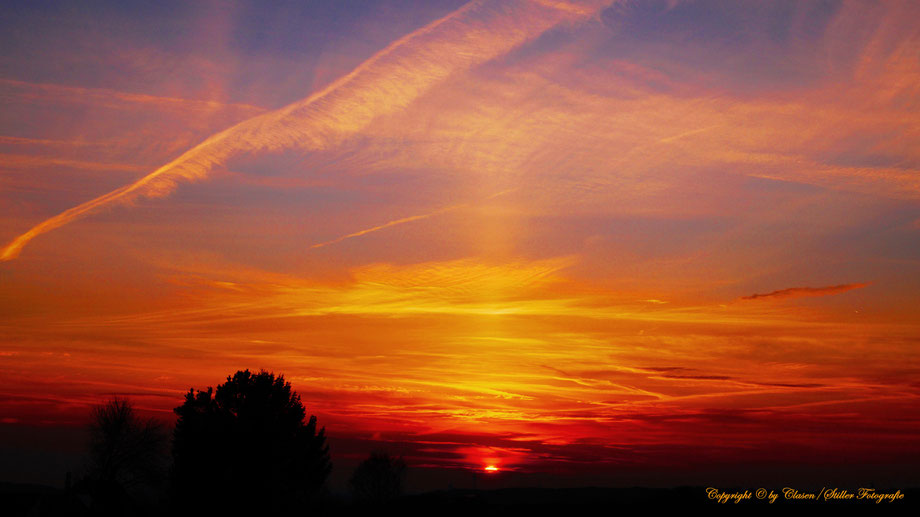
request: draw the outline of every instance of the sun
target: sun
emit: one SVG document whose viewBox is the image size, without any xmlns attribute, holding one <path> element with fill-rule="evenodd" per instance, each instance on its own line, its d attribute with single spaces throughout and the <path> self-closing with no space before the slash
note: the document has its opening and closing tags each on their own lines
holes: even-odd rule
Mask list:
<svg viewBox="0 0 920 517">
<path fill-rule="evenodd" d="M 499 468 L 496 466 L 491 464 L 484 467 L 484 471 L 487 473 L 495 473 L 499 472 Z"/>
</svg>

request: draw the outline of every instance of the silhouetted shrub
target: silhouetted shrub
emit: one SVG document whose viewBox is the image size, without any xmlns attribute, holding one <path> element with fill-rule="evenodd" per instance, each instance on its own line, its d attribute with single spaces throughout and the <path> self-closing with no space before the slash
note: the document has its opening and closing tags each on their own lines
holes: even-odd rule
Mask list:
<svg viewBox="0 0 920 517">
<path fill-rule="evenodd" d="M 178 418 L 174 434 L 173 451 L 174 462 L 173 481 L 175 502 L 181 510 L 234 513 L 302 510 L 323 485 L 331 470 L 324 429 L 316 430 L 316 419 L 313 415 L 305 424 L 305 411 L 299 397 L 282 377 L 263 371 L 254 375 L 247 370 L 237 372 L 215 390 L 209 387 L 206 391 L 189 390 L 184 403 L 175 409 Z"/>
<path fill-rule="evenodd" d="M 357 467 L 350 480 L 350 484 L 356 499 L 360 502 L 385 502 L 399 497 L 403 492 L 403 486 L 406 470 L 406 463 L 400 458 L 394 458 L 385 453 L 378 453 L 372 454 Z"/>
</svg>

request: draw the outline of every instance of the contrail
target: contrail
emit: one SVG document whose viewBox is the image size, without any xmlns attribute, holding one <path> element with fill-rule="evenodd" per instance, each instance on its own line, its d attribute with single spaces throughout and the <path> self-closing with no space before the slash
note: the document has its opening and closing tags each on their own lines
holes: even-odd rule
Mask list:
<svg viewBox="0 0 920 517">
<path fill-rule="evenodd" d="M 462 208 L 471 206 L 471 203 L 463 203 L 442 208 L 429 213 L 405 217 L 395 220 L 373 227 L 352 233 L 327 241 L 311 245 L 309 249 L 315 249 L 338 243 L 351 238 L 357 237 L 398 225 L 428 218 Z M 487 197 L 483 201 L 489 200 L 513 191 L 518 189 L 509 189 L 497 193 Z"/>
<path fill-rule="evenodd" d="M 431 213 L 412 216 L 407 217 L 391 221 L 384 224 L 363 230 L 342 236 L 335 239 L 315 244 L 309 247 L 313 249 L 324 247 L 333 244 L 338 243 L 351 238 L 360 236 L 394 226 L 401 224 L 428 218 L 437 215 L 451 211 L 466 205 L 455 205 Z"/>
<path fill-rule="evenodd" d="M 451 75 L 498 57 L 561 23 L 584 20 L 614 0 L 591 0 L 576 2 L 513 0 L 495 1 L 483 0 L 473 2 L 397 40 L 321 91 L 283 108 L 251 118 L 214 135 L 137 181 L 49 218 L 15 239 L 0 252 L 0 260 L 11 260 L 35 237 L 109 205 L 127 202 L 140 197 L 157 197 L 169 194 L 180 180 L 190 181 L 203 180 L 216 167 L 235 155 L 246 152 L 298 149 L 308 151 L 326 149 L 363 129 L 376 117 L 403 109 L 425 92 Z"/>
<path fill-rule="evenodd" d="M 658 140 L 657 143 L 668 143 L 690 136 L 715 129 L 720 126 L 715 125 L 711 126 L 692 130 Z"/>
</svg>

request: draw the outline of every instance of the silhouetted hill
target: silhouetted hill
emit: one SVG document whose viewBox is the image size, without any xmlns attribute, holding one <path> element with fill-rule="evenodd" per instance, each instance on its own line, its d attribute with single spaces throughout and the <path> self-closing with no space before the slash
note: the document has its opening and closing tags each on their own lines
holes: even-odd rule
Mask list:
<svg viewBox="0 0 920 517">
<path fill-rule="evenodd" d="M 657 509 L 685 511 L 689 508 L 724 506 L 765 507 L 770 506 L 765 501 L 755 500 L 743 501 L 737 505 L 732 503 L 720 504 L 707 498 L 705 487 L 687 487 L 670 488 L 608 488 L 594 487 L 572 488 L 511 488 L 491 490 L 458 490 L 438 491 L 403 497 L 389 505 L 401 515 L 520 515 L 533 511 L 564 512 L 574 512 L 578 515 L 588 515 L 588 511 L 604 512 L 597 515 L 628 509 Z M 920 507 L 920 489 L 901 489 L 905 499 L 892 503 L 882 503 L 883 506 L 897 506 L 901 509 Z M 774 505 L 858 505 L 875 504 L 867 501 L 810 502 L 788 502 L 779 498 Z M 363 513 L 359 507 L 355 507 L 355 515 Z"/>
<path fill-rule="evenodd" d="M 703 489 L 695 487 L 683 487 L 667 489 L 639 488 L 615 488 L 585 487 L 583 488 L 510 488 L 491 490 L 457 490 L 433 492 L 405 498 L 403 502 L 408 510 L 442 507 L 480 513 L 486 511 L 526 510 L 530 508 L 553 511 L 553 510 L 576 509 L 580 511 L 591 509 L 610 510 L 620 507 L 636 507 L 653 505 L 657 507 L 700 505 L 707 503 Z"/>
<path fill-rule="evenodd" d="M 87 514 L 87 507 L 80 498 L 64 490 L 48 486 L 41 485 L 0 482 L 0 514 L 12 516 L 47 516 L 56 515 L 79 516 Z"/>
<path fill-rule="evenodd" d="M 360 504 L 347 497 L 327 495 L 316 502 L 313 515 L 371 515 L 386 510 L 401 516 L 432 516 L 473 515 L 477 517 L 496 515 L 525 515 L 529 512 L 567 512 L 559 515 L 588 515 L 596 511 L 600 515 L 626 510 L 655 509 L 685 511 L 690 508 L 723 506 L 764 507 L 770 506 L 766 502 L 755 500 L 723 504 L 707 499 L 705 487 L 647 488 L 638 487 L 626 488 L 583 487 L 579 488 L 510 488 L 491 490 L 460 489 L 437 491 L 405 496 L 386 503 Z M 80 498 L 63 490 L 39 485 L 0 483 L 0 514 L 13 516 L 28 515 L 88 515 L 87 507 Z M 900 489 L 905 497 L 894 503 L 883 503 L 879 506 L 896 506 L 900 509 L 916 509 L 920 504 L 920 488 Z M 788 502 L 779 498 L 774 505 L 789 506 L 803 505 L 808 506 L 834 505 L 838 506 L 875 504 L 866 501 L 810 502 Z"/>
</svg>

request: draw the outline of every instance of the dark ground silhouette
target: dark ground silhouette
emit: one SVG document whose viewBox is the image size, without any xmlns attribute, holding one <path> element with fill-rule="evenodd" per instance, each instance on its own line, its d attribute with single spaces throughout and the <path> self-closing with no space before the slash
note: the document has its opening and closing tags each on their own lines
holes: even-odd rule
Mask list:
<svg viewBox="0 0 920 517">
<path fill-rule="evenodd" d="M 364 515 L 385 511 L 401 515 L 505 515 L 539 511 L 601 514 L 626 510 L 644 511 L 650 508 L 683 511 L 693 507 L 736 506 L 770 506 L 761 499 L 722 504 L 708 498 L 705 485 L 673 488 L 548 488 L 448 489 L 406 495 L 406 462 L 382 452 L 372 454 L 351 473 L 349 494 L 332 494 L 324 487 L 332 467 L 325 433 L 313 415 L 308 419 L 299 397 L 281 375 L 243 370 L 229 376 L 224 384 L 202 391 L 190 390 L 183 404 L 174 409 L 177 417 L 172 439 L 172 468 L 167 450 L 168 437 L 160 423 L 138 417 L 129 400 L 115 398 L 91 410 L 86 468 L 72 482 L 69 472 L 64 490 L 36 484 L 0 483 L 0 515 L 136 515 L 145 516 L 202 514 L 207 515 Z M 885 492 L 902 491 L 904 499 L 879 505 L 915 509 L 920 501 L 920 488 L 893 487 Z M 774 506 L 865 505 L 872 501 L 791 502 L 778 499 Z"/>
<path fill-rule="evenodd" d="M 809 512 L 829 505 L 838 508 L 856 505 L 862 507 L 877 504 L 870 502 L 789 502 L 778 500 L 773 506 L 761 501 L 720 504 L 706 498 L 704 486 L 689 486 L 672 488 L 611 488 L 595 487 L 573 488 L 512 488 L 493 490 L 478 490 L 466 489 L 435 491 L 401 497 L 369 507 L 345 496 L 326 495 L 315 500 L 309 510 L 298 514 L 328 516 L 377 514 L 384 512 L 402 516 L 488 515 L 503 516 L 543 512 L 559 512 L 564 515 L 602 515 L 631 511 L 642 512 L 650 509 L 683 512 L 696 508 L 704 510 L 720 506 L 740 506 L 739 511 L 748 511 L 755 507 L 776 509 L 797 506 L 810 506 Z M 5 515 L 91 515 L 81 499 L 69 491 L 41 486 L 0 483 L 0 501 Z M 902 510 L 920 508 L 920 488 L 900 489 L 905 496 L 902 501 L 882 506 L 895 506 Z M 138 515 L 184 515 L 168 508 L 151 509 Z M 206 515 L 218 514 L 208 511 Z"/>
<path fill-rule="evenodd" d="M 391 501 L 403 495 L 407 465 L 401 458 L 395 458 L 384 452 L 374 452 L 356 468 L 349 482 L 355 500 L 363 504 L 376 504 Z"/>
</svg>

